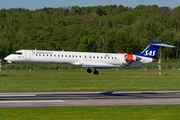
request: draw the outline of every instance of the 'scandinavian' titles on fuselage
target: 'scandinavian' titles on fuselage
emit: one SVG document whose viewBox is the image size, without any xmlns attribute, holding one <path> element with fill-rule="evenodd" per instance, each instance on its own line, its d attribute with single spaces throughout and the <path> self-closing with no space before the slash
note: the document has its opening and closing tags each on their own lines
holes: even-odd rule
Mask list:
<svg viewBox="0 0 180 120">
<path fill-rule="evenodd" d="M 92 72 L 91 68 L 94 68 L 94 74 L 98 74 L 99 73 L 97 69 L 98 68 L 116 68 L 122 66 L 137 66 L 148 63 L 152 62 L 157 51 L 158 51 L 159 47 L 175 47 L 170 45 L 164 44 L 160 42 L 151 42 L 149 46 L 143 51 L 140 53 L 135 54 L 121 53 L 104 53 L 86 52 L 82 52 L 62 51 L 57 51 L 37 50 L 19 50 L 15 52 L 4 58 L 4 59 L 10 63 L 15 62 L 25 62 L 44 63 L 54 63 L 67 64 L 78 65 L 84 67 L 88 67 L 87 72 L 90 73 Z"/>
</svg>

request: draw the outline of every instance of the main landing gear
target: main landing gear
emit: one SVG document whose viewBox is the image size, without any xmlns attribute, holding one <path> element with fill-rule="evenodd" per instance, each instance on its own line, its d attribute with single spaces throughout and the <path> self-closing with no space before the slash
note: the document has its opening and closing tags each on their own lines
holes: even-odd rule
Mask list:
<svg viewBox="0 0 180 120">
<path fill-rule="evenodd" d="M 99 73 L 98 69 L 97 71 L 96 69 L 96 67 L 93 73 L 96 75 L 100 74 Z M 88 68 L 87 71 L 87 73 L 92 73 L 92 69 Z"/>
</svg>

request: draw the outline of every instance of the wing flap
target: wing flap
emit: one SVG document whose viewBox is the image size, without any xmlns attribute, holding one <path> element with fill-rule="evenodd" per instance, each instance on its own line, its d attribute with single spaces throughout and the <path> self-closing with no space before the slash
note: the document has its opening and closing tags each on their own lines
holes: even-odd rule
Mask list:
<svg viewBox="0 0 180 120">
<path fill-rule="evenodd" d="M 97 62 L 99 63 L 95 62 L 89 62 L 82 64 L 82 67 L 86 67 L 95 68 L 113 68 L 120 67 L 120 65 L 113 64 L 105 63 L 101 63 Z"/>
</svg>

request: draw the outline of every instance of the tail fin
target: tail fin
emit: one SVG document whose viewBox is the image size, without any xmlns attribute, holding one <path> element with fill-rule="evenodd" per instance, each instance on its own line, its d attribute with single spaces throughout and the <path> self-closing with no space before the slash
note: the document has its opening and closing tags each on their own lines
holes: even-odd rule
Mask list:
<svg viewBox="0 0 180 120">
<path fill-rule="evenodd" d="M 136 53 L 135 55 L 147 57 L 152 58 L 154 58 L 156 54 L 159 49 L 159 47 L 171 47 L 171 48 L 176 46 L 172 46 L 170 45 L 164 44 L 161 42 L 152 42 L 148 45 L 150 46 L 146 46 L 148 47 L 143 51 L 140 53 Z"/>
</svg>

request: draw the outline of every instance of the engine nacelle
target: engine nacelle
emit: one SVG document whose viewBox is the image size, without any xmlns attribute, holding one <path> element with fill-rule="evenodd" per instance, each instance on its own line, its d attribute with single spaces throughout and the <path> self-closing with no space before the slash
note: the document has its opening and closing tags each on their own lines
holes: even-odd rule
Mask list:
<svg viewBox="0 0 180 120">
<path fill-rule="evenodd" d="M 136 55 L 130 54 L 125 54 L 125 61 L 127 62 L 136 61 L 140 61 L 142 59 L 139 57 L 134 56 Z"/>
<path fill-rule="evenodd" d="M 125 54 L 125 61 L 128 62 L 132 62 L 130 61 L 136 60 L 136 56 L 132 54 Z"/>
</svg>

